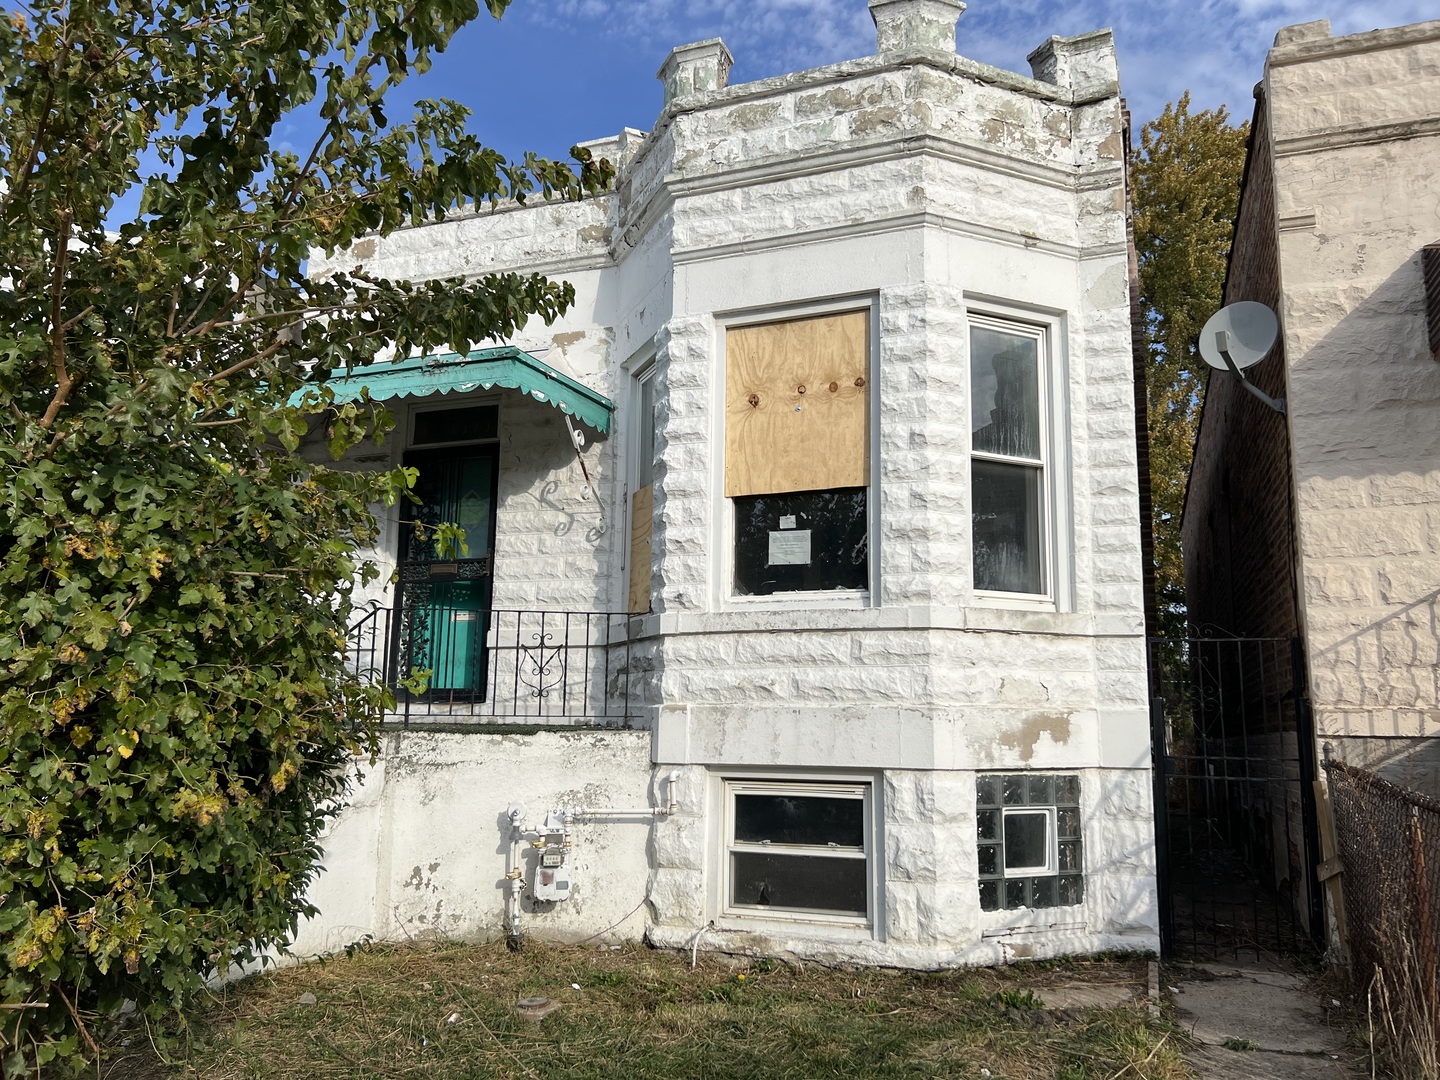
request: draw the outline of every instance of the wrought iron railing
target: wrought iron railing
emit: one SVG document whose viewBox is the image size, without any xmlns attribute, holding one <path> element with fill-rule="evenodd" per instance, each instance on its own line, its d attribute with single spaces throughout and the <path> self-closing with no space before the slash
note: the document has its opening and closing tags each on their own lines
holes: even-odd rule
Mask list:
<svg viewBox="0 0 1440 1080">
<path fill-rule="evenodd" d="M 631 726 L 637 718 L 628 613 L 566 611 L 480 610 L 432 599 L 398 608 L 373 607 L 351 626 L 345 643 L 351 670 L 394 689 L 397 709 L 389 719 L 399 721 Z"/>
</svg>

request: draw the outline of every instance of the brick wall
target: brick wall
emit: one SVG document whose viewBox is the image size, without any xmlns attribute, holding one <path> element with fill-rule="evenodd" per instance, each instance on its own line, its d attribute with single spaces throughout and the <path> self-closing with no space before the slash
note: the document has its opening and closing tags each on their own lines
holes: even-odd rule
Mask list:
<svg viewBox="0 0 1440 1080">
<path fill-rule="evenodd" d="M 1285 419 L 1248 393 L 1232 375 L 1212 372 L 1207 386 L 1182 527 L 1187 597 L 1192 626 L 1203 636 L 1286 637 L 1296 634 L 1289 448 Z M 1256 104 L 1242 194 L 1223 302 L 1254 300 L 1279 310 L 1281 296 L 1270 140 L 1265 100 L 1259 97 Z M 1285 353 L 1282 341 L 1267 359 L 1246 373 L 1252 382 L 1271 396 L 1284 396 Z"/>
</svg>

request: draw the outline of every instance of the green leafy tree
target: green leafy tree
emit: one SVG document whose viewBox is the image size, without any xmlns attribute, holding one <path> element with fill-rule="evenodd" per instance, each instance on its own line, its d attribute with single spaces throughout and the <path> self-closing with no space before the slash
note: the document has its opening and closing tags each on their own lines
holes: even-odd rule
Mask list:
<svg viewBox="0 0 1440 1080">
<path fill-rule="evenodd" d="M 319 280 L 306 275 L 307 254 L 491 201 L 581 197 L 605 187 L 614 171 L 577 147 L 572 165 L 532 157 L 511 164 L 467 133 L 465 108 L 425 101 L 406 125 L 387 124 L 385 96 L 480 13 L 473 0 L 256 0 L 221 6 L 196 0 L 7 0 L 0 14 L 0 704 L 0 1060 L 7 1075 L 57 1058 L 76 1062 L 97 1052 L 88 1021 L 130 999 L 153 1013 L 184 1005 L 206 973 L 249 960 L 294 932 L 316 864 L 318 833 L 344 791 L 344 766 L 369 749 L 386 694 L 347 669 L 343 648 L 353 582 L 375 572 L 355 555 L 375 534 L 370 505 L 402 497 L 414 475 L 339 471 L 297 453 L 302 437 L 319 434 L 336 457 L 360 439 L 382 437 L 389 419 L 366 401 L 337 405 L 319 381 L 392 345 L 401 356 L 507 337 L 533 315 L 550 321 L 574 300 L 570 286 L 519 274 L 419 283 L 385 280 L 360 270 Z M 279 125 L 298 108 L 318 112 L 320 137 L 299 155 L 277 148 Z M 138 191 L 138 212 L 122 221 L 115 210 Z M 497 18 L 509 0 L 487 0 Z"/>
<path fill-rule="evenodd" d="M 1248 124 L 1231 126 L 1226 108 L 1191 113 L 1188 91 L 1175 103 L 1167 104 L 1161 116 L 1143 127 L 1131 164 L 1135 229 L 1141 293 L 1149 339 L 1147 386 L 1156 581 L 1161 633 L 1176 638 L 1186 633 L 1185 589 L 1180 526 L 1206 371 L 1196 345 L 1203 323 L 1220 306 L 1246 151 Z"/>
</svg>

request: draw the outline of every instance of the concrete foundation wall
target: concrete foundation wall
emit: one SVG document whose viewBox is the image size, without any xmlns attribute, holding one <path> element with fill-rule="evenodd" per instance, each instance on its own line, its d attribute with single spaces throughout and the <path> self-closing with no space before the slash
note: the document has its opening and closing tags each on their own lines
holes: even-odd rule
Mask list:
<svg viewBox="0 0 1440 1080">
<path fill-rule="evenodd" d="M 572 899 L 556 904 L 523 903 L 523 932 L 549 940 L 577 940 L 604 931 L 607 940 L 650 940 L 662 946 L 686 946 L 703 926 L 705 948 L 923 967 L 989 963 L 1103 949 L 1148 949 L 1154 946 L 1155 905 L 1150 793 L 1145 774 L 1133 769 L 1080 769 L 1087 896 L 1080 906 L 1032 911 L 981 912 L 976 887 L 975 772 L 861 768 L 845 774 L 872 782 L 882 824 L 877 834 L 875 928 L 861 931 L 796 920 L 727 919 L 722 912 L 715 835 L 725 777 L 758 775 L 753 766 L 681 766 L 677 794 L 681 808 L 673 818 L 600 821 L 575 826 L 575 883 Z M 531 820 L 562 806 L 627 808 L 664 805 L 670 766 L 652 766 L 648 732 L 586 732 L 505 735 L 408 732 L 388 735 L 379 762 L 364 768 L 347 807 L 323 839 L 325 869 L 309 895 L 322 914 L 302 925 L 291 952 L 302 957 L 330 953 L 367 937 L 392 941 L 428 937 L 485 939 L 506 933 L 503 904 L 510 803 L 525 802 Z"/>
<path fill-rule="evenodd" d="M 485 939 L 505 932 L 503 905 L 511 803 L 525 803 L 528 822 L 542 820 L 547 810 L 566 807 L 648 807 L 651 772 L 647 732 L 555 732 L 526 735 L 457 734 L 406 732 L 388 734 L 376 765 L 362 765 L 347 807 L 322 839 L 324 871 L 309 893 L 322 914 L 301 926 L 292 951 L 301 956 L 333 952 L 366 936 L 391 942 L 427 936 Z M 632 913 L 646 897 L 651 822 L 637 819 L 576 825 L 574 883 L 571 899 L 557 904 L 524 903 L 525 930 L 550 939 L 577 940 L 617 922 L 616 938 L 638 939 L 646 925 L 644 912 Z M 525 876 L 533 877 L 531 852 Z"/>
</svg>

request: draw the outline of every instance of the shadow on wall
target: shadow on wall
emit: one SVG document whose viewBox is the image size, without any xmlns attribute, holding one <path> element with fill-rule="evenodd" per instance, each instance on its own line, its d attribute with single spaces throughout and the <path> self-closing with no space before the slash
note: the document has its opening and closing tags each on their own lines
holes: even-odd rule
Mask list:
<svg viewBox="0 0 1440 1080">
<path fill-rule="evenodd" d="M 616 456 L 611 440 L 585 427 L 582 452 L 590 476 L 606 505 L 600 507 L 586 482 L 562 415 L 549 405 L 519 397 L 502 411 L 495 575 L 495 607 L 584 611 L 609 610 L 613 602 L 609 568 L 614 565 L 618 528 L 614 477 Z"/>
<path fill-rule="evenodd" d="M 1300 481 L 1363 480 L 1377 476 L 1440 470 L 1440 366 L 1429 353 L 1424 284 L 1418 249 L 1321 338 L 1302 353 L 1292 349 L 1288 371 L 1289 391 L 1303 411 L 1291 422 Z M 1286 321 L 1303 325 L 1309 310 L 1291 310 Z M 1312 301 L 1321 317 L 1326 299 Z M 1431 493 L 1431 502 L 1440 502 L 1440 489 Z"/>
<path fill-rule="evenodd" d="M 1289 374 L 1292 403 L 1298 406 L 1292 421 L 1313 692 L 1319 738 L 1340 738 L 1339 753 L 1345 760 L 1378 770 L 1404 786 L 1440 787 L 1440 749 L 1428 744 L 1440 742 L 1440 440 L 1440 366 L 1429 353 L 1423 280 L 1418 250 L 1292 364 Z"/>
</svg>

